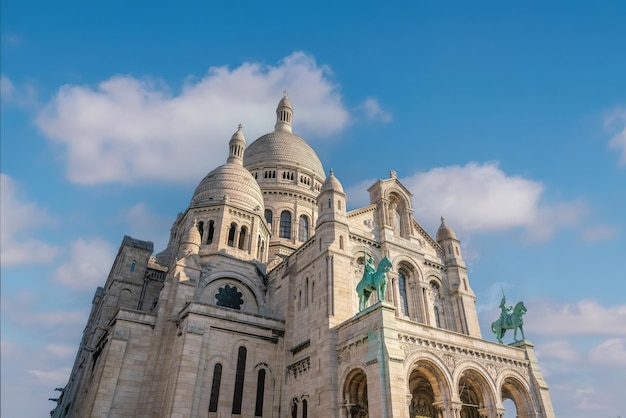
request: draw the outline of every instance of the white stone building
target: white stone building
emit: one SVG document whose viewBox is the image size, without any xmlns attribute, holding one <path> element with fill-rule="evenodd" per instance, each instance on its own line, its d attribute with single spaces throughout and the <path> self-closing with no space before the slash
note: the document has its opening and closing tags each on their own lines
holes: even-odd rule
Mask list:
<svg viewBox="0 0 626 418">
<path fill-rule="evenodd" d="M 275 130 L 247 146 L 240 126 L 230 141 L 228 161 L 201 180 L 187 209 L 174 221 L 167 249 L 154 256 L 152 243 L 125 236 L 104 287 L 98 288 L 70 378 L 62 392 L 52 417 L 434 417 L 445 418 L 503 417 L 503 400 L 514 400 L 519 418 L 554 417 L 548 390 L 530 342 L 524 341 L 505 346 L 482 339 L 473 294 L 457 236 L 443 220 L 434 240 L 413 217 L 412 196 L 394 174 L 370 186 L 370 206 L 347 212 L 345 192 L 331 169 L 327 177 L 315 150 L 292 132 L 292 105 L 286 96 L 279 102 Z M 363 263 L 371 256 L 376 264 L 386 256 L 392 263 L 385 300 L 377 302 L 375 293 L 361 313 L 355 288 L 363 275 Z"/>
</svg>

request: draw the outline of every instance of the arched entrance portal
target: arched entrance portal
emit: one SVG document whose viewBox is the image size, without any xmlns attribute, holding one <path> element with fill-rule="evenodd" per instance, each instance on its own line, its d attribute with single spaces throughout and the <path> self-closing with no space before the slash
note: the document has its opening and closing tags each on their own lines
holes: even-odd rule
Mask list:
<svg viewBox="0 0 626 418">
<path fill-rule="evenodd" d="M 435 401 L 433 388 L 425 374 L 418 370 L 414 370 L 410 375 L 409 386 L 412 397 L 409 407 L 409 416 L 412 418 L 434 418 L 435 416 L 433 404 Z"/>
<path fill-rule="evenodd" d="M 367 391 L 367 377 L 363 370 L 359 369 L 354 369 L 347 377 L 344 385 L 343 400 L 345 411 L 343 416 L 347 418 L 369 418 Z"/>
<path fill-rule="evenodd" d="M 536 416 L 532 403 L 531 397 L 526 388 L 519 380 L 513 377 L 506 377 L 503 382 L 501 389 L 503 405 L 506 411 L 506 416 L 515 416 L 521 418 L 528 418 Z"/>
<path fill-rule="evenodd" d="M 420 360 L 414 364 L 408 378 L 410 398 L 408 405 L 409 413 L 409 418 L 435 418 L 441 416 L 440 412 L 445 404 L 450 401 L 450 388 L 446 382 L 447 381 L 441 368 L 432 362 L 425 360 Z"/>
<path fill-rule="evenodd" d="M 495 398 L 492 387 L 490 387 L 487 381 L 482 374 L 475 370 L 468 369 L 461 374 L 458 385 L 458 395 L 461 403 L 460 418 L 480 418 L 483 416 L 492 416 L 495 412 Z"/>
<path fill-rule="evenodd" d="M 479 395 L 475 386 L 470 379 L 464 377 L 460 379 L 459 388 L 459 395 L 461 403 L 462 403 L 460 415 L 461 418 L 480 418 L 479 410 L 481 407 Z"/>
</svg>

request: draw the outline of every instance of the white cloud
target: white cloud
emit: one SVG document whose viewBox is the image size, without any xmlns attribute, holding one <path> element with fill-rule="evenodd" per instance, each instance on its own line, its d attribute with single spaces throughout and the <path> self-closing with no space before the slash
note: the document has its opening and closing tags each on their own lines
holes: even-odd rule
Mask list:
<svg viewBox="0 0 626 418">
<path fill-rule="evenodd" d="M 471 162 L 464 166 L 451 166 L 431 169 L 427 172 L 419 172 L 410 177 L 400 180 L 415 194 L 414 203 L 415 213 L 429 224 L 437 224 L 440 216 L 447 217 L 455 230 L 472 231 L 490 231 L 531 225 L 537 217 L 539 201 L 543 188 L 542 184 L 517 176 L 509 176 L 500 169 L 496 163 L 479 164 Z M 428 199 L 422 198 L 429 195 Z"/>
<path fill-rule="evenodd" d="M 54 272 L 54 279 L 56 282 L 80 289 L 92 289 L 105 283 L 108 274 L 115 255 L 115 248 L 108 242 L 98 238 L 94 238 L 87 240 L 80 238 L 71 243 L 70 258 Z"/>
<path fill-rule="evenodd" d="M 158 251 L 166 247 L 169 236 L 169 229 L 172 223 L 172 219 L 154 214 L 145 203 L 138 203 L 128 209 L 123 211 L 122 216 L 128 225 L 128 233 L 132 236 L 144 240 L 149 240 L 153 242 L 155 250 Z"/>
<path fill-rule="evenodd" d="M 64 85 L 35 121 L 45 135 L 60 144 L 67 155 L 67 172 L 69 179 L 77 183 L 94 184 L 109 182 L 130 182 L 148 179 L 175 181 L 195 180 L 202 177 L 209 169 L 225 162 L 227 154 L 227 144 L 238 123 L 242 122 L 249 143 L 262 134 L 273 130 L 275 119 L 274 111 L 284 89 L 288 89 L 294 108 L 294 132 L 300 135 L 328 136 L 339 131 L 347 125 L 348 113 L 343 105 L 335 84 L 331 81 L 329 68 L 317 64 L 312 56 L 299 52 L 294 52 L 274 66 L 246 62 L 237 68 L 213 67 L 199 80 L 189 78 L 178 95 L 172 95 L 163 83 L 121 75 L 103 81 L 97 87 Z"/>
<path fill-rule="evenodd" d="M 626 338 L 614 338 L 605 341 L 592 349 L 589 354 L 589 358 L 594 365 L 598 365 L 616 367 L 626 367 Z"/>
<path fill-rule="evenodd" d="M 414 195 L 413 203 L 415 216 L 424 226 L 433 232 L 439 226 L 442 215 L 460 236 L 475 232 L 490 232 L 521 227 L 532 241 L 549 239 L 558 229 L 576 227 L 587 212 L 587 207 L 583 201 L 558 202 L 551 204 L 542 203 L 544 188 L 542 183 L 506 173 L 494 162 L 481 163 L 471 162 L 463 166 L 436 167 L 425 172 L 417 172 L 400 180 Z M 369 196 L 366 190 L 376 181 L 373 179 L 364 181 L 347 189 L 351 207 L 369 204 Z"/>
<path fill-rule="evenodd" d="M 612 148 L 617 149 L 621 155 L 619 164 L 623 166 L 626 165 L 626 109 L 617 109 L 605 118 L 605 128 L 610 131 L 613 135 L 609 141 L 609 147 Z"/>
<path fill-rule="evenodd" d="M 550 341 L 552 342 L 547 342 L 538 347 L 536 351 L 538 356 L 542 361 L 545 359 L 556 359 L 567 362 L 575 362 L 580 360 L 580 355 L 577 349 L 568 341 Z"/>
<path fill-rule="evenodd" d="M 364 112 L 365 116 L 368 120 L 378 120 L 384 122 L 391 122 L 393 119 L 392 114 L 388 112 L 383 110 L 379 103 L 377 99 L 373 98 L 369 98 L 364 101 L 360 107 L 360 110 Z"/>
<path fill-rule="evenodd" d="M 584 300 L 569 304 L 560 304 L 550 301 L 537 301 L 532 304 L 532 308 L 527 304 L 529 311 L 524 318 L 524 328 L 536 334 L 551 335 L 591 335 L 626 336 L 626 305 L 605 307 L 592 300 Z"/>
<path fill-rule="evenodd" d="M 21 107 L 34 107 L 38 104 L 37 95 L 37 91 L 34 85 L 30 83 L 24 83 L 18 86 L 16 86 L 4 73 L 0 77 L 0 97 L 3 103 L 9 104 Z"/>
<path fill-rule="evenodd" d="M 18 185 L 12 178 L 5 174 L 0 174 L 0 259 L 3 266 L 13 266 L 28 263 L 42 263 L 49 262 L 57 256 L 59 248 L 29 236 L 42 225 L 56 222 L 45 210 L 39 207 L 34 203 L 28 201 L 20 194 Z"/>
<path fill-rule="evenodd" d="M 618 232 L 617 228 L 611 226 L 605 225 L 595 225 L 583 229 L 582 233 L 582 237 L 584 241 L 589 242 L 594 242 L 607 240 L 612 238 L 616 236 Z"/>
</svg>

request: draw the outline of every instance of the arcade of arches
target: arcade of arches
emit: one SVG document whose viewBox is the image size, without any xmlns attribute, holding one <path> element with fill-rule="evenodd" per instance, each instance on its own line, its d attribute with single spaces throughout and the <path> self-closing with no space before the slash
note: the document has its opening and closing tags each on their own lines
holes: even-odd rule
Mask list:
<svg viewBox="0 0 626 418">
<path fill-rule="evenodd" d="M 536 416 L 528 390 L 520 380 L 510 375 L 503 379 L 499 389 L 494 389 L 492 380 L 476 369 L 469 367 L 465 368 L 457 377 L 453 378 L 430 361 L 420 360 L 413 365 L 408 376 L 407 408 L 409 418 L 503 418 L 506 410 L 503 405 L 513 408 L 514 416 L 521 418 L 528 418 Z M 368 375 L 362 368 L 355 368 L 347 375 L 343 387 L 342 418 L 372 418 L 368 405 Z M 495 392 L 500 392 L 500 401 L 496 402 L 497 396 Z M 450 379 L 454 379 L 457 383 L 453 384 Z M 452 388 L 456 388 L 453 394 Z"/>
</svg>

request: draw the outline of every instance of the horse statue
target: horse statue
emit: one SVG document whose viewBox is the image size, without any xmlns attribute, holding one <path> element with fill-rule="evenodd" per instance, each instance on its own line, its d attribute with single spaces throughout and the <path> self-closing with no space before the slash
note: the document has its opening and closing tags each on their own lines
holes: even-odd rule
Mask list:
<svg viewBox="0 0 626 418">
<path fill-rule="evenodd" d="M 365 263 L 364 273 L 362 278 L 358 284 L 356 290 L 359 296 L 359 312 L 364 310 L 372 292 L 376 291 L 377 296 L 379 301 L 384 301 L 387 284 L 387 272 L 391 270 L 392 264 L 390 260 L 386 257 L 382 259 L 374 271 L 373 261 L 370 257 Z"/>
<path fill-rule="evenodd" d="M 523 328 L 523 321 L 522 316 L 527 312 L 527 308 L 524 305 L 523 301 L 518 302 L 512 310 L 512 313 L 507 313 L 512 309 L 506 306 L 504 297 L 500 305 L 503 310 L 499 319 L 491 324 L 491 330 L 495 333 L 499 343 L 503 344 L 502 339 L 507 329 L 514 329 L 514 338 L 516 342 L 520 340 L 517 339 L 517 329 L 521 330 L 522 339 L 525 339 Z"/>
</svg>

